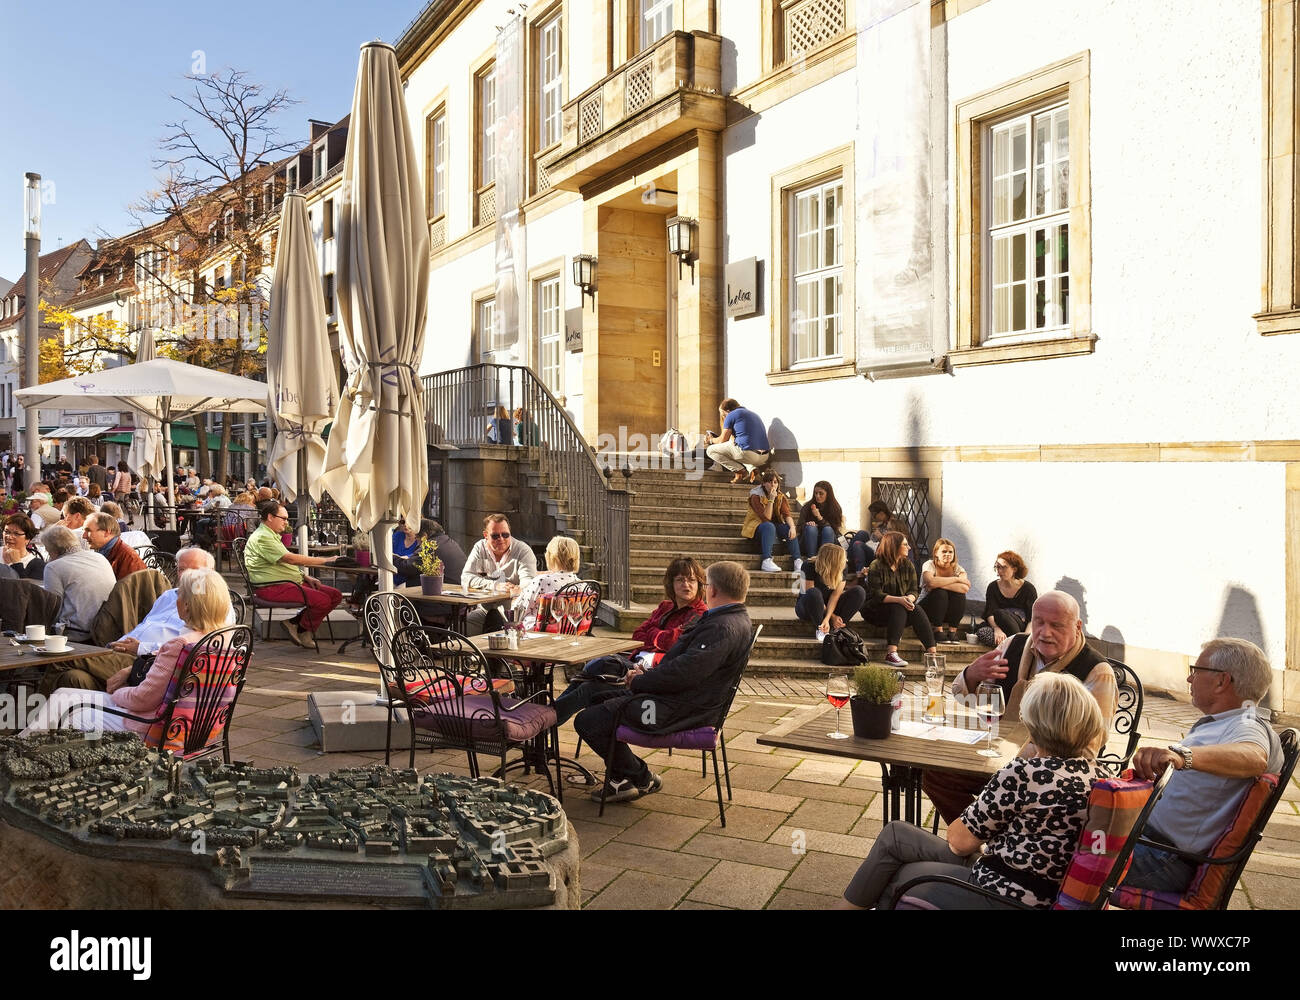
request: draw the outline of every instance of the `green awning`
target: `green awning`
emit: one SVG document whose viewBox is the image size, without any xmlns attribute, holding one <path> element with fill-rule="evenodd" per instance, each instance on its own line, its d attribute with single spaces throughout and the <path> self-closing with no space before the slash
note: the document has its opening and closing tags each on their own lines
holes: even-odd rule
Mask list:
<svg viewBox="0 0 1300 1000">
<path fill-rule="evenodd" d="M 188 424 L 173 424 L 172 429 L 172 439 L 174 448 L 193 449 L 197 447 L 197 437 L 194 427 Z M 109 443 L 129 446 L 132 442 L 133 434 L 122 433 L 103 436 L 100 440 Z M 207 439 L 209 451 L 217 451 L 220 447 L 220 436 L 209 433 Z M 232 453 L 244 453 L 248 450 L 232 437 L 227 450 Z"/>
</svg>

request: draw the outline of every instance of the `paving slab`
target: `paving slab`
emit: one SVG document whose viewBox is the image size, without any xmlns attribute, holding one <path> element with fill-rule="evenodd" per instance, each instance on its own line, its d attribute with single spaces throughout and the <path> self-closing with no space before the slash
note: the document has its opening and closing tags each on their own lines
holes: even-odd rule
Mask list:
<svg viewBox="0 0 1300 1000">
<path fill-rule="evenodd" d="M 857 871 L 862 859 L 810 850 L 802 859 L 799 865 L 792 871 L 783 884 L 783 889 L 794 889 L 836 897 L 841 894 Z"/>
<path fill-rule="evenodd" d="M 719 863 L 719 859 L 647 847 L 641 845 L 612 841 L 593 853 L 589 860 L 597 864 L 628 870 L 687 879 L 695 883 Z"/>
<path fill-rule="evenodd" d="M 687 896 L 691 900 L 744 909 L 759 909 L 764 907 L 786 877 L 786 871 L 729 861 L 721 861 Z"/>
<path fill-rule="evenodd" d="M 590 901 L 584 904 L 584 909 L 599 910 L 638 910 L 671 909 L 680 901 L 693 886 L 693 881 L 638 871 L 627 870 L 622 873 Z"/>
<path fill-rule="evenodd" d="M 706 831 L 698 834 L 681 847 L 679 851 L 713 858 L 770 868 L 793 869 L 803 857 L 787 847 L 733 837 L 727 837 Z"/>
<path fill-rule="evenodd" d="M 658 812 L 651 812 L 622 832 L 616 839 L 621 842 L 674 850 L 678 848 L 707 825 L 707 821 L 698 818 Z"/>
</svg>

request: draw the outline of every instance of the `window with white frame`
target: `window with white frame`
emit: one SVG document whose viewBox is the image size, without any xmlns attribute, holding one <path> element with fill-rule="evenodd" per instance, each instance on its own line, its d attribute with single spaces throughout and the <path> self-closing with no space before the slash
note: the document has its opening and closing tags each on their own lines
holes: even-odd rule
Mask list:
<svg viewBox="0 0 1300 1000">
<path fill-rule="evenodd" d="M 486 297 L 476 301 L 474 306 L 476 338 L 481 353 L 485 354 L 498 349 L 498 337 L 495 327 L 495 297 Z"/>
<path fill-rule="evenodd" d="M 447 121 L 445 108 L 440 108 L 427 118 L 426 128 L 428 193 L 427 191 L 427 206 L 430 219 L 437 219 L 446 214 L 447 186 L 446 182 L 447 160 Z"/>
<path fill-rule="evenodd" d="M 536 286 L 536 309 L 538 340 L 538 375 L 545 386 L 558 396 L 563 392 L 564 332 L 561 295 L 562 291 L 560 277 L 556 275 L 537 281 Z"/>
<path fill-rule="evenodd" d="M 323 144 L 313 149 L 313 181 L 318 181 L 323 177 L 326 171 L 326 150 Z"/>
<path fill-rule="evenodd" d="M 560 140 L 562 129 L 562 49 L 561 16 L 558 12 L 538 27 L 538 106 L 539 110 L 538 149 L 547 149 Z"/>
<path fill-rule="evenodd" d="M 1065 103 L 992 125 L 989 135 L 992 153 L 988 182 L 991 208 L 987 243 L 991 258 L 988 329 L 991 338 L 1018 338 L 1070 327 L 1069 208 L 1069 109 Z"/>
<path fill-rule="evenodd" d="M 298 175 L 297 164 L 293 164 L 288 167 L 286 173 L 286 190 L 290 192 L 298 190 Z"/>
<path fill-rule="evenodd" d="M 478 76 L 477 80 L 479 119 L 479 139 L 478 186 L 482 188 L 493 184 L 495 179 L 495 156 L 496 104 L 495 69 L 494 64 Z"/>
<path fill-rule="evenodd" d="M 842 357 L 842 310 L 844 271 L 843 233 L 844 227 L 843 180 L 837 177 L 791 193 L 793 201 L 790 212 L 791 234 L 790 301 L 792 308 L 789 357 L 791 365 Z"/>
<path fill-rule="evenodd" d="M 640 16 L 640 49 L 644 50 L 674 30 L 674 10 L 675 0 L 637 0 Z"/>
</svg>

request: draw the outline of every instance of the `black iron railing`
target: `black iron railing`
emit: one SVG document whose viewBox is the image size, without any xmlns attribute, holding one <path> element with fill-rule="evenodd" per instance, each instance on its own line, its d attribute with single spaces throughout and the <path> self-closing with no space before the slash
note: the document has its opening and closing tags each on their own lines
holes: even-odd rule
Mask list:
<svg viewBox="0 0 1300 1000">
<path fill-rule="evenodd" d="M 631 602 L 630 553 L 630 492 L 606 480 L 593 450 L 559 401 L 527 366 L 482 364 L 423 377 L 428 443 L 468 447 L 490 443 L 516 446 L 548 485 L 558 488 L 568 534 L 590 549 L 594 574 L 604 582 L 607 600 L 624 608 Z"/>
</svg>

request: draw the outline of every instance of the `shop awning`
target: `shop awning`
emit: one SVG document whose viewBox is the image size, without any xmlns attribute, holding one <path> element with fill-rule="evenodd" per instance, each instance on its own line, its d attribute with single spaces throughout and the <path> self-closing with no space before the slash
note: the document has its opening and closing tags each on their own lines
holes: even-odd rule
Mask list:
<svg viewBox="0 0 1300 1000">
<path fill-rule="evenodd" d="M 184 424 L 176 424 L 171 428 L 174 448 L 193 449 L 197 447 L 197 436 L 193 426 Z M 102 439 L 105 443 L 125 445 L 129 446 L 132 442 L 133 437 L 132 433 L 117 433 L 105 435 Z M 220 435 L 207 434 L 208 449 L 216 452 L 220 447 Z M 227 450 L 232 453 L 244 453 L 248 450 L 232 437 Z"/>
<path fill-rule="evenodd" d="M 96 437 L 110 429 L 103 426 L 85 425 L 78 425 L 74 426 L 60 426 L 40 434 L 41 439 L 54 439 L 61 440 L 81 438 L 92 438 Z"/>
</svg>

